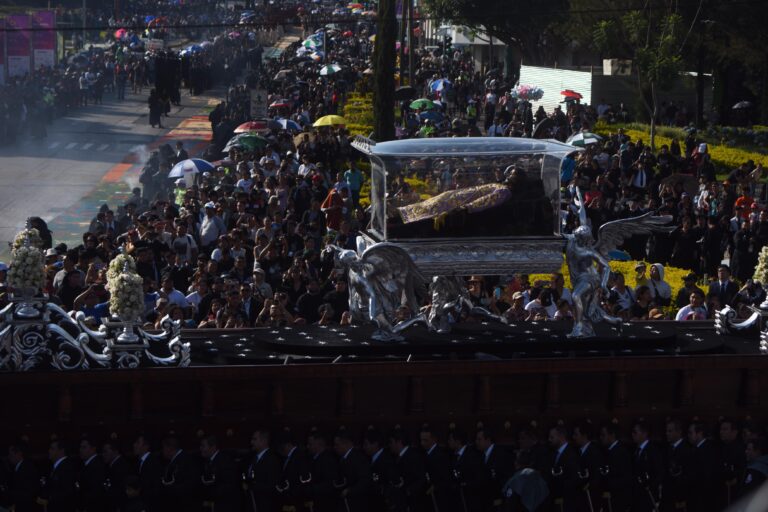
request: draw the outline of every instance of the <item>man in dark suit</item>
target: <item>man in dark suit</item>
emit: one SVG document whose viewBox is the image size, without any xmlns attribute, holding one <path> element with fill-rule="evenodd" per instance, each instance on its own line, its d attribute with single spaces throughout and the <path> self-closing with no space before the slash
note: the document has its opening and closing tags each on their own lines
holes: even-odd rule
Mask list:
<svg viewBox="0 0 768 512">
<path fill-rule="evenodd" d="M 618 425 L 611 423 L 607 423 L 601 427 L 600 440 L 605 452 L 605 464 L 600 471 L 602 477 L 604 490 L 601 502 L 604 510 L 611 510 L 615 512 L 627 512 L 631 509 L 632 469 L 632 453 L 618 441 L 619 435 Z"/>
<path fill-rule="evenodd" d="M 283 509 L 290 508 L 297 510 L 302 510 L 307 496 L 307 486 L 311 481 L 311 472 L 309 460 L 305 451 L 298 447 L 291 432 L 287 429 L 280 432 L 276 437 L 276 447 L 283 459 L 282 470 L 277 488 L 279 493 L 279 500 Z"/>
<path fill-rule="evenodd" d="M 203 468 L 201 480 L 203 487 L 203 496 L 208 509 L 218 512 L 240 512 L 240 474 L 237 469 L 236 463 L 230 454 L 219 449 L 218 442 L 215 436 L 210 435 L 203 438 L 200 445 L 200 453 L 203 459 Z"/>
<path fill-rule="evenodd" d="M 550 445 L 555 452 L 552 464 L 550 483 L 551 494 L 556 511 L 561 512 L 578 511 L 583 499 L 582 483 L 579 474 L 581 470 L 579 463 L 579 452 L 569 441 L 569 433 L 565 425 L 556 425 L 550 429 L 548 439 Z"/>
<path fill-rule="evenodd" d="M 728 265 L 720 265 L 718 268 L 718 279 L 710 283 L 709 288 L 709 294 L 717 296 L 722 306 L 729 305 L 733 305 L 733 302 L 739 291 L 739 286 L 730 279 L 730 269 Z"/>
<path fill-rule="evenodd" d="M 279 457 L 270 447 L 270 433 L 265 429 L 258 429 L 252 434 L 251 445 L 253 455 L 246 473 L 247 495 L 247 501 L 252 512 L 273 512 L 279 509 L 277 491 L 277 487 L 281 473 L 281 462 Z"/>
<path fill-rule="evenodd" d="M 27 448 L 25 441 L 19 440 L 9 446 L 8 451 L 8 460 L 11 466 L 8 484 L 8 499 L 16 512 L 38 512 L 40 508 L 37 503 L 37 498 L 40 488 L 40 481 L 38 473 L 33 463 L 26 459 Z"/>
<path fill-rule="evenodd" d="M 585 421 L 574 424 L 572 438 L 579 451 L 579 461 L 581 485 L 583 494 L 579 509 L 586 511 L 594 510 L 597 506 L 602 495 L 603 489 L 601 470 L 605 465 L 603 452 L 594 441 L 594 429 L 591 423 Z"/>
<path fill-rule="evenodd" d="M 369 493 L 372 482 L 370 464 L 367 458 L 362 452 L 355 448 L 350 433 L 346 430 L 341 430 L 334 436 L 334 450 L 339 457 L 339 475 L 340 479 L 336 484 L 339 494 L 339 512 L 363 512 L 367 510 Z"/>
<path fill-rule="evenodd" d="M 661 510 L 666 511 L 674 511 L 687 508 L 686 500 L 689 493 L 689 487 L 691 475 L 691 465 L 693 450 L 691 446 L 683 436 L 685 432 L 681 421 L 676 419 L 666 421 L 666 436 L 667 442 L 665 458 L 665 471 L 662 484 Z"/>
<path fill-rule="evenodd" d="M 178 163 L 189 158 L 188 152 L 184 149 L 182 141 L 177 141 L 175 146 L 176 146 L 175 156 L 174 160 L 174 164 Z"/>
<path fill-rule="evenodd" d="M 106 479 L 106 470 L 105 465 L 97 452 L 96 445 L 89 438 L 84 438 L 80 441 L 79 450 L 79 454 L 83 465 L 79 474 L 78 481 L 79 496 L 78 497 L 78 509 L 87 512 L 100 512 L 107 509 L 107 498 L 105 485 Z"/>
<path fill-rule="evenodd" d="M 432 512 L 451 512 L 459 509 L 455 506 L 458 501 L 458 490 L 452 477 L 450 456 L 442 447 L 438 446 L 437 438 L 433 430 L 428 426 L 423 426 L 420 435 L 420 444 L 426 455 L 426 476 L 428 485 L 427 494 L 430 498 L 432 506 Z"/>
<path fill-rule="evenodd" d="M 449 433 L 448 445 L 453 453 L 452 471 L 459 490 L 459 512 L 472 512 L 482 510 L 484 501 L 483 491 L 487 488 L 487 478 L 482 456 L 473 446 L 469 445 L 466 433 L 456 428 Z"/>
<path fill-rule="evenodd" d="M 191 455 L 182 450 L 179 440 L 175 435 L 169 435 L 164 438 L 162 444 L 162 456 L 166 463 L 161 482 L 161 500 L 167 510 L 196 510 L 200 508 L 200 497 L 201 471 L 197 460 Z"/>
<path fill-rule="evenodd" d="M 372 484 L 369 496 L 369 509 L 373 512 L 381 512 L 404 509 L 406 503 L 403 491 L 403 482 L 397 468 L 394 455 L 384 448 L 384 443 L 382 433 L 370 427 L 365 433 L 362 446 L 364 453 L 369 457 L 371 465 Z"/>
<path fill-rule="evenodd" d="M 161 482 L 163 473 L 162 469 L 162 465 L 158 457 L 151 453 L 151 447 L 148 438 L 141 434 L 133 443 L 133 453 L 137 461 L 135 472 L 138 475 L 140 488 L 140 498 L 146 508 L 146 512 L 160 512 L 163 510 L 161 500 Z"/>
<path fill-rule="evenodd" d="M 410 439 L 407 432 L 401 428 L 395 428 L 388 434 L 388 446 L 395 459 L 398 476 L 402 479 L 402 490 L 405 496 L 407 510 L 414 512 L 421 512 L 427 510 L 428 502 L 426 491 L 426 467 L 423 453 L 410 446 Z"/>
<path fill-rule="evenodd" d="M 739 426 L 734 419 L 726 418 L 720 422 L 719 430 L 720 446 L 722 457 L 722 470 L 718 478 L 721 482 L 720 487 L 719 498 L 722 509 L 730 506 L 735 500 L 739 482 L 743 481 L 746 467 L 746 447 L 741 439 Z"/>
<path fill-rule="evenodd" d="M 689 509 L 699 512 L 715 512 L 721 510 L 718 501 L 718 476 L 722 466 L 722 457 L 714 442 L 707 438 L 705 425 L 699 421 L 694 421 L 688 428 L 688 439 L 693 448 L 691 464 L 691 483 L 689 497 L 687 501 Z"/>
<path fill-rule="evenodd" d="M 486 491 L 486 500 L 485 504 L 486 510 L 497 510 L 501 507 L 503 502 L 501 490 L 504 485 L 511 476 L 513 471 L 513 462 L 505 449 L 496 445 L 493 434 L 489 428 L 483 427 L 477 431 L 475 439 L 475 445 L 477 449 L 483 456 L 484 463 L 488 479 L 488 488 Z"/>
<path fill-rule="evenodd" d="M 129 463 L 122 455 L 118 442 L 114 440 L 106 441 L 102 446 L 102 459 L 106 467 L 106 488 L 108 504 L 108 510 L 115 512 L 121 509 L 126 500 L 126 491 L 125 493 L 126 480 L 132 471 Z"/>
<path fill-rule="evenodd" d="M 58 439 L 51 442 L 49 446 L 49 459 L 52 463 L 52 467 L 43 489 L 43 501 L 47 502 L 46 507 L 47 512 L 75 512 L 77 505 L 77 483 L 75 462 L 68 456 L 64 441 Z"/>
<path fill-rule="evenodd" d="M 307 446 L 310 457 L 311 480 L 307 486 L 307 496 L 312 504 L 312 510 L 316 512 L 336 512 L 338 505 L 337 495 L 334 483 L 338 481 L 339 470 L 337 460 L 333 453 L 328 449 L 328 443 L 325 436 L 319 432 L 315 431 L 308 436 Z"/>
<path fill-rule="evenodd" d="M 650 441 L 649 428 L 644 422 L 639 421 L 634 424 L 631 435 L 636 447 L 633 463 L 632 511 L 637 512 L 648 512 L 658 510 L 659 492 L 664 471 L 663 457 L 659 449 Z"/>
</svg>

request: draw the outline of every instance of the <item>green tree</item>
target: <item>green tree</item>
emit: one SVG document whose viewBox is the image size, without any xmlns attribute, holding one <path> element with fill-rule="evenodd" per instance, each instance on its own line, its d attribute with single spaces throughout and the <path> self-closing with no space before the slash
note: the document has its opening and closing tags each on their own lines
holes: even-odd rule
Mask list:
<svg viewBox="0 0 768 512">
<path fill-rule="evenodd" d="M 659 106 L 658 91 L 669 89 L 678 79 L 683 63 L 681 53 L 686 34 L 681 25 L 682 19 L 672 2 L 653 5 L 653 1 L 649 0 L 643 10 L 630 11 L 616 17 L 599 21 L 595 26 L 593 37 L 596 46 L 605 53 L 622 51 L 632 58 L 638 89 L 650 120 L 650 147 L 655 150 L 656 120 Z"/>
<path fill-rule="evenodd" d="M 513 78 L 516 79 L 521 61 L 537 64 L 554 64 L 559 49 L 563 43 L 563 31 L 557 29 L 559 23 L 567 18 L 568 0 L 552 0 L 542 3 L 520 0 L 424 0 L 427 11 L 439 21 L 444 21 L 484 33 L 505 44 L 513 54 Z"/>
<path fill-rule="evenodd" d="M 373 89 L 374 121 L 374 139 L 379 142 L 395 139 L 395 81 L 394 77 L 396 60 L 396 43 L 397 33 L 395 9 L 395 0 L 380 0 L 378 6 L 378 18 L 376 38 L 373 59 L 374 80 Z"/>
</svg>

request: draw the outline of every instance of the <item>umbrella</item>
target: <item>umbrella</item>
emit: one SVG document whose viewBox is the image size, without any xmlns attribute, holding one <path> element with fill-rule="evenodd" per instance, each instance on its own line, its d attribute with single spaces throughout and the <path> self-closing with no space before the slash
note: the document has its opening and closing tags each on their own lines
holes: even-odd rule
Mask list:
<svg viewBox="0 0 768 512">
<path fill-rule="evenodd" d="M 313 126 L 316 127 L 332 126 L 341 125 L 346 125 L 347 121 L 343 117 L 336 115 L 326 115 L 316 120 Z"/>
<path fill-rule="evenodd" d="M 440 79 L 436 80 L 431 84 L 430 89 L 435 92 L 440 91 L 444 89 L 452 87 L 452 82 L 444 78 Z"/>
<path fill-rule="evenodd" d="M 279 124 L 279 129 L 282 129 L 294 132 L 301 132 L 302 130 L 301 126 L 297 122 L 290 119 L 278 118 L 273 121 Z"/>
<path fill-rule="evenodd" d="M 319 73 L 321 76 L 325 76 L 332 75 L 338 72 L 343 68 L 337 64 L 331 64 L 325 66 L 321 68 Z"/>
<path fill-rule="evenodd" d="M 736 110 L 747 109 L 751 107 L 752 107 L 752 103 L 748 101 L 741 101 L 737 103 L 731 108 Z"/>
<path fill-rule="evenodd" d="M 115 39 L 119 40 L 124 39 L 127 35 L 127 31 L 125 28 L 121 28 L 117 30 L 116 30 L 114 34 Z"/>
<path fill-rule="evenodd" d="M 574 146 L 583 147 L 591 144 L 595 144 L 602 140 L 602 137 L 596 134 L 589 132 L 580 132 L 571 136 L 565 143 Z"/>
<path fill-rule="evenodd" d="M 233 31 L 228 34 L 229 37 L 234 39 L 237 38 L 241 37 L 241 33 L 236 31 Z"/>
<path fill-rule="evenodd" d="M 173 167 L 168 175 L 168 178 L 184 178 L 198 173 L 214 171 L 214 168 L 212 164 L 205 160 L 199 159 L 187 159 L 178 163 Z"/>
<path fill-rule="evenodd" d="M 152 22 L 155 18 L 155 16 L 150 15 L 148 15 L 144 17 L 144 22 L 148 24 L 148 23 Z"/>
<path fill-rule="evenodd" d="M 320 51 L 318 51 L 316 52 L 311 54 L 310 57 L 312 60 L 317 62 L 321 61 L 324 57 L 324 53 Z"/>
<path fill-rule="evenodd" d="M 362 9 L 363 7 L 363 5 L 359 3 L 351 3 L 346 6 L 350 9 Z"/>
<path fill-rule="evenodd" d="M 234 133 L 238 134 L 257 131 L 268 130 L 268 124 L 266 120 L 254 120 L 242 124 L 235 128 Z"/>
<path fill-rule="evenodd" d="M 414 110 L 422 110 L 434 108 L 434 104 L 433 101 L 426 98 L 422 98 L 414 101 L 410 104 L 410 108 Z"/>
<path fill-rule="evenodd" d="M 280 69 L 276 74 L 273 79 L 275 81 L 280 81 L 288 79 L 295 74 L 294 70 L 290 69 Z"/>
<path fill-rule="evenodd" d="M 208 48 L 214 45 L 213 44 L 213 43 L 209 41 L 204 41 L 199 45 L 203 48 Z"/>
<path fill-rule="evenodd" d="M 199 53 L 203 51 L 203 47 L 199 45 L 195 44 L 193 44 L 186 48 L 189 52 L 194 53 Z"/>
<path fill-rule="evenodd" d="M 269 105 L 269 108 L 286 108 L 291 106 L 291 100 L 285 99 L 281 99 L 276 101 Z"/>
<path fill-rule="evenodd" d="M 442 120 L 443 116 L 440 112 L 434 111 L 427 111 L 419 113 L 419 119 L 423 121 L 426 120 L 438 121 Z"/>
<path fill-rule="evenodd" d="M 578 99 L 583 99 L 583 95 L 575 91 L 568 89 L 564 90 L 559 93 L 567 98 Z"/>
<path fill-rule="evenodd" d="M 234 147 L 241 147 L 246 149 L 252 151 L 266 147 L 269 141 L 263 137 L 253 134 L 247 133 L 249 134 L 239 134 L 229 140 L 223 151 L 227 152 Z"/>
<path fill-rule="evenodd" d="M 345 30 L 342 34 L 343 37 L 352 37 L 354 35 L 352 31 L 348 30 L 346 32 Z"/>
<path fill-rule="evenodd" d="M 616 250 L 609 251 L 608 256 L 610 260 L 619 261 L 629 261 L 633 258 L 626 252 L 618 249 Z"/>
<path fill-rule="evenodd" d="M 318 40 L 314 38 L 309 38 L 304 41 L 303 40 L 302 46 L 309 49 L 313 49 L 322 46 L 322 40 Z"/>
<path fill-rule="evenodd" d="M 400 101 L 412 99 L 411 98 L 415 97 L 417 92 L 415 88 L 411 86 L 401 86 L 396 90 L 395 95 L 395 99 Z"/>
</svg>

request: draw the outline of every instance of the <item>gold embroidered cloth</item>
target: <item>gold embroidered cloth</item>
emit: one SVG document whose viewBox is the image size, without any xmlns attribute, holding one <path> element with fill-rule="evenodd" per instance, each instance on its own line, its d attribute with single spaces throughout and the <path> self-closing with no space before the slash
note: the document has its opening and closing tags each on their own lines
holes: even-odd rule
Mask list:
<svg viewBox="0 0 768 512">
<path fill-rule="evenodd" d="M 431 219 L 459 208 L 466 208 L 468 213 L 479 212 L 502 204 L 511 197 L 511 193 L 506 185 L 493 183 L 454 190 L 445 191 L 429 199 L 405 206 L 399 207 L 398 210 L 405 224 L 411 223 L 427 219 Z"/>
</svg>

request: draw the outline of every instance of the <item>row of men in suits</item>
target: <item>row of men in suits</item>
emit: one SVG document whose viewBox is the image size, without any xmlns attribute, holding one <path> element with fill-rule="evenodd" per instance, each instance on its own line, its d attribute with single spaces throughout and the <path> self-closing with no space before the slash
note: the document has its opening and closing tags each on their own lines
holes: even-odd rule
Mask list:
<svg viewBox="0 0 768 512">
<path fill-rule="evenodd" d="M 753 440 L 745 447 L 752 460 L 763 456 L 763 466 L 748 463 L 734 423 L 722 422 L 719 445 L 708 439 L 702 423 L 694 422 L 685 430 L 681 422 L 671 419 L 666 426 L 666 445 L 651 442 L 647 425 L 638 421 L 631 429 L 632 444 L 622 444 L 618 427 L 610 422 L 595 432 L 591 423 L 578 423 L 570 429 L 558 424 L 549 430 L 547 444 L 530 430 L 520 432 L 517 456 L 495 442 L 492 431 L 481 427 L 471 440 L 462 430 L 452 429 L 443 440 L 428 425 L 423 427 L 416 442 L 400 427 L 385 434 L 369 428 L 360 442 L 345 429 L 328 438 L 316 431 L 309 434 L 304 447 L 285 430 L 273 436 L 265 428 L 253 432 L 249 454 L 240 457 L 221 448 L 215 436 L 202 437 L 197 454 L 182 448 L 176 436 L 165 437 L 158 453 L 153 452 L 146 436 L 139 436 L 133 444 L 133 459 L 126 459 L 115 441 L 103 442 L 100 454 L 91 439 L 81 439 L 78 458 L 71 457 L 63 440 L 51 441 L 49 451 L 50 471 L 41 478 L 22 441 L 12 444 L 8 449 L 9 475 L 3 484 L 5 505 L 13 505 L 15 511 L 117 511 L 316 512 L 395 511 L 426 512 L 482 512 L 499 510 L 612 511 L 720 510 L 739 496 L 764 482 L 767 470 L 765 442 Z"/>
</svg>

